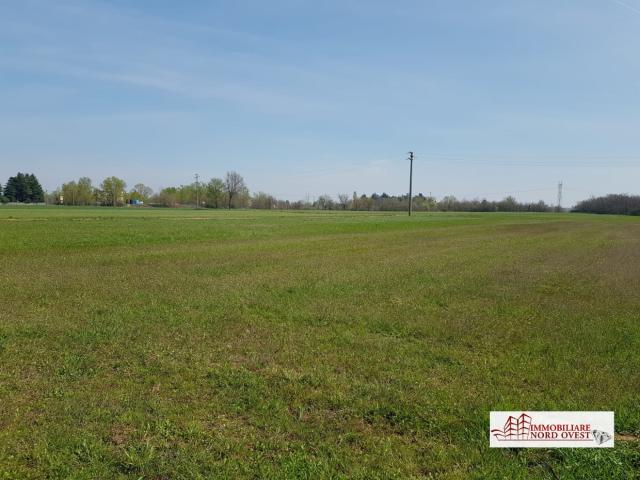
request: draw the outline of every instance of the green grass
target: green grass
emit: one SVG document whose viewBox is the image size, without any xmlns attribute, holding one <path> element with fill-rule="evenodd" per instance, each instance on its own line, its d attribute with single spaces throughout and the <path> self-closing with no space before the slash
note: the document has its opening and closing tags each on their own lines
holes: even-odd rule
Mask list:
<svg viewBox="0 0 640 480">
<path fill-rule="evenodd" d="M 104 479 L 279 478 L 638 478 L 640 469 L 640 420 L 640 218 L 555 214 L 398 214 L 298 212 L 212 211 L 3 207 L 0 212 L 0 479 L 47 478 Z M 616 410 L 616 432 L 628 435 L 612 449 L 509 450 L 488 448 L 489 410 Z"/>
</svg>

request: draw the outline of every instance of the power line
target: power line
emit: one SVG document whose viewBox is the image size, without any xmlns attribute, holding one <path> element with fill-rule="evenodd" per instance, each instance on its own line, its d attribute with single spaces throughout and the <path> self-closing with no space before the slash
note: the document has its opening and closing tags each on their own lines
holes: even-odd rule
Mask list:
<svg viewBox="0 0 640 480">
<path fill-rule="evenodd" d="M 588 161 L 584 160 L 571 162 L 554 160 L 544 161 L 514 161 L 502 160 L 476 159 L 453 156 L 442 156 L 426 155 L 422 154 L 423 158 L 432 163 L 437 162 L 445 166 L 451 163 L 456 163 L 465 165 L 484 166 L 497 166 L 518 168 L 525 167 L 538 167 L 591 168 L 629 168 L 636 167 L 640 168 L 640 157 L 623 161 Z"/>
<path fill-rule="evenodd" d="M 437 161 L 442 167 L 451 166 L 447 164 L 455 164 L 475 166 L 489 166 L 519 168 L 525 167 L 562 168 L 640 168 L 640 155 L 607 155 L 595 154 L 589 155 L 567 154 L 551 155 L 521 154 L 466 154 L 444 153 L 413 153 L 420 156 L 432 169 Z M 343 164 L 335 167 L 316 170 L 289 173 L 283 177 L 287 178 L 313 177 L 331 174 L 357 172 L 378 167 L 391 167 L 398 159 L 381 160 L 377 159 L 368 163 L 354 164 Z"/>
<path fill-rule="evenodd" d="M 528 189 L 513 191 L 489 192 L 479 193 L 475 192 L 475 193 L 464 192 L 461 194 L 457 194 L 467 197 L 480 197 L 484 196 L 507 195 L 518 194 L 523 193 L 542 192 L 546 192 L 555 191 L 557 187 L 547 187 L 545 188 L 540 188 Z"/>
<path fill-rule="evenodd" d="M 509 153 L 500 153 L 492 152 L 484 153 L 462 152 L 449 152 L 445 153 L 437 152 L 419 152 L 419 154 L 427 156 L 446 157 L 479 157 L 526 158 L 549 158 L 553 159 L 564 158 L 573 158 L 578 159 L 589 158 L 604 159 L 617 158 L 640 159 L 640 154 L 622 154 L 600 153 L 596 154 L 576 153 L 517 153 L 513 152 Z"/>
<path fill-rule="evenodd" d="M 309 176 L 314 176 L 333 173 L 342 173 L 356 171 L 363 169 L 370 169 L 387 164 L 391 164 L 397 161 L 397 158 L 392 160 L 379 160 L 373 161 L 368 164 L 344 164 L 336 168 L 328 168 L 320 170 L 293 173 L 287 176 L 287 178 L 293 178 Z M 381 165 L 375 165 L 376 162 Z"/>
<path fill-rule="evenodd" d="M 636 154 L 533 154 L 512 153 L 508 154 L 502 153 L 482 153 L 478 154 L 470 153 L 449 153 L 423 152 L 419 154 L 428 159 L 454 161 L 469 163 L 492 164 L 512 164 L 516 166 L 541 165 L 546 166 L 550 164 L 556 165 L 560 162 L 566 162 L 571 166 L 610 166 L 617 164 L 624 166 L 640 166 L 640 155 Z"/>
</svg>

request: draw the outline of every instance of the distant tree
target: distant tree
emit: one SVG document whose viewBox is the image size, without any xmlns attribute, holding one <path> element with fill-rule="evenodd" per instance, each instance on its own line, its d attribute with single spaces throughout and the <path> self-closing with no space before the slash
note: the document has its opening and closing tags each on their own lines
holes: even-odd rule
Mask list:
<svg viewBox="0 0 640 480">
<path fill-rule="evenodd" d="M 250 206 L 251 198 L 249 190 L 245 185 L 236 196 L 233 202 L 233 206 L 237 208 L 247 208 Z"/>
<path fill-rule="evenodd" d="M 61 204 L 70 205 L 76 205 L 78 187 L 75 181 L 71 181 L 63 184 L 60 188 L 60 192 Z"/>
<path fill-rule="evenodd" d="M 106 192 L 104 191 L 99 187 L 94 187 L 93 192 L 93 197 L 96 204 L 96 205 L 100 205 L 105 206 L 109 205 L 110 200 L 107 196 Z"/>
<path fill-rule="evenodd" d="M 255 193 L 251 199 L 251 207 L 257 209 L 271 209 L 275 207 L 278 202 L 273 196 L 263 192 Z"/>
<path fill-rule="evenodd" d="M 176 189 L 177 199 L 178 203 L 182 205 L 196 205 L 197 189 L 195 182 L 192 183 L 187 185 L 182 185 Z"/>
<path fill-rule="evenodd" d="M 40 183 L 34 174 L 28 174 L 24 177 L 26 178 L 27 188 L 30 193 L 30 197 L 26 201 L 33 203 L 40 203 L 44 202 L 44 191 Z"/>
<path fill-rule="evenodd" d="M 125 181 L 114 176 L 103 179 L 100 188 L 101 194 L 103 201 L 106 205 L 116 206 L 119 204 L 124 204 L 126 200 L 125 197 L 126 182 Z"/>
<path fill-rule="evenodd" d="M 63 200 L 61 203 L 69 205 L 88 205 L 92 203 L 94 199 L 94 191 L 91 180 L 87 177 L 81 177 L 77 182 L 73 181 L 65 183 L 60 187 L 58 196 L 56 202 L 60 201 L 61 196 Z"/>
<path fill-rule="evenodd" d="M 5 195 L 10 202 L 19 202 L 23 201 L 26 196 L 26 187 L 24 178 L 24 174 L 19 173 L 15 176 L 9 178 L 4 189 Z"/>
<path fill-rule="evenodd" d="M 227 195 L 228 204 L 228 208 L 231 209 L 232 205 L 233 198 L 237 195 L 241 193 L 246 190 L 244 180 L 241 175 L 234 171 L 231 171 L 226 174 L 224 185 L 225 183 L 225 191 Z"/>
<path fill-rule="evenodd" d="M 81 177 L 77 183 L 77 199 L 79 205 L 89 205 L 93 203 L 94 199 L 94 195 L 93 193 L 94 189 L 92 185 L 92 180 L 87 177 Z"/>
<path fill-rule="evenodd" d="M 10 202 L 36 203 L 44 202 L 44 192 L 37 178 L 32 174 L 27 174 L 19 173 L 15 176 L 9 178 L 4 190 L 4 194 Z"/>
<path fill-rule="evenodd" d="M 346 210 L 348 206 L 349 202 L 349 195 L 345 193 L 343 193 L 338 195 L 339 203 L 344 211 L 345 210 Z"/>
<path fill-rule="evenodd" d="M 213 178 L 206 184 L 205 191 L 206 206 L 210 208 L 219 208 L 223 205 L 225 197 L 225 184 L 222 179 L 218 178 Z"/>
<path fill-rule="evenodd" d="M 373 199 L 369 197 L 365 194 L 361 194 L 357 202 L 357 208 L 358 210 L 369 211 L 373 209 L 373 205 L 374 205 Z"/>
<path fill-rule="evenodd" d="M 62 194 L 60 188 L 57 189 L 49 192 L 46 196 L 46 203 L 51 204 L 59 204 L 60 202 L 60 198 Z"/>
<path fill-rule="evenodd" d="M 174 187 L 169 187 L 163 189 L 157 194 L 152 198 L 152 203 L 162 206 L 167 207 L 175 207 L 177 204 L 177 189 Z"/>
<path fill-rule="evenodd" d="M 275 208 L 282 210 L 286 210 L 290 209 L 292 204 L 289 200 L 282 200 L 276 199 L 275 202 Z"/>
<path fill-rule="evenodd" d="M 16 177 L 10 177 L 5 186 L 4 191 L 4 195 L 7 200 L 11 202 L 15 201 L 19 194 L 18 188 L 18 183 Z M 22 174 L 17 174 L 20 175 Z"/>
<path fill-rule="evenodd" d="M 25 174 L 25 180 L 27 196 L 24 201 L 30 203 L 38 203 L 44 201 L 44 192 L 40 184 L 35 175 L 31 174 Z"/>
<path fill-rule="evenodd" d="M 318 197 L 318 200 L 316 201 L 316 205 L 318 209 L 325 210 L 330 210 L 334 208 L 334 202 L 330 195 L 325 194 Z"/>
<path fill-rule="evenodd" d="M 508 196 L 498 203 L 498 210 L 504 212 L 511 212 L 519 210 L 517 200 L 512 196 Z"/>
<path fill-rule="evenodd" d="M 430 195 L 426 197 L 425 204 L 425 209 L 428 211 L 435 210 L 437 207 L 437 202 L 436 198 Z"/>
<path fill-rule="evenodd" d="M 457 200 L 455 196 L 449 195 L 451 196 L 446 196 L 439 202 L 439 206 L 441 210 L 447 211 L 456 209 L 455 208 L 455 204 L 457 203 Z"/>
<path fill-rule="evenodd" d="M 149 187 L 141 183 L 139 183 L 134 186 L 129 195 L 131 200 L 137 200 L 147 203 L 153 194 L 153 190 Z"/>
</svg>

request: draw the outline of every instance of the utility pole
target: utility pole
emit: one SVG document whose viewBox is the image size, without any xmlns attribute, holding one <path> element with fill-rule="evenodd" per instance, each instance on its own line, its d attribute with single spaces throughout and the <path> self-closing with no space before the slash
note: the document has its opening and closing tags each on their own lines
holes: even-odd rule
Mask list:
<svg viewBox="0 0 640 480">
<path fill-rule="evenodd" d="M 563 187 L 563 183 L 561 180 L 558 185 L 557 207 L 557 211 L 560 212 L 562 211 L 562 201 Z"/>
<path fill-rule="evenodd" d="M 195 176 L 196 186 L 196 209 L 199 209 L 199 176 L 196 172 Z"/>
<path fill-rule="evenodd" d="M 413 203 L 412 194 L 412 173 L 413 167 L 414 153 L 411 151 L 410 153 L 409 151 L 410 171 L 409 192 L 409 209 L 408 213 L 410 217 L 412 213 L 412 201 Z"/>
</svg>

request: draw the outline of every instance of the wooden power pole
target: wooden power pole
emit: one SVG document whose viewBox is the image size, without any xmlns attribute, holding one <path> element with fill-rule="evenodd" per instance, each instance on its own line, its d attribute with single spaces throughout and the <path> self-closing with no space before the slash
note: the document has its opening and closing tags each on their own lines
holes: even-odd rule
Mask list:
<svg viewBox="0 0 640 480">
<path fill-rule="evenodd" d="M 414 153 L 409 151 L 410 171 L 409 192 L 409 208 L 408 213 L 410 217 L 412 213 L 412 204 L 413 200 L 412 195 L 412 173 L 413 167 Z"/>
</svg>

